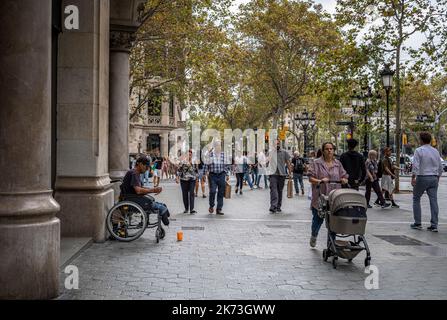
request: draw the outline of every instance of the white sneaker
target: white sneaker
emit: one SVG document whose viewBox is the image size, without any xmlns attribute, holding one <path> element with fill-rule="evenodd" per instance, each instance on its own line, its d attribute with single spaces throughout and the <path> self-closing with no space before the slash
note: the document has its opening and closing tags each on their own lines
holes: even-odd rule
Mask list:
<svg viewBox="0 0 447 320">
<path fill-rule="evenodd" d="M 318 237 L 311 236 L 310 239 L 310 246 L 313 248 L 316 246 L 317 238 Z"/>
</svg>

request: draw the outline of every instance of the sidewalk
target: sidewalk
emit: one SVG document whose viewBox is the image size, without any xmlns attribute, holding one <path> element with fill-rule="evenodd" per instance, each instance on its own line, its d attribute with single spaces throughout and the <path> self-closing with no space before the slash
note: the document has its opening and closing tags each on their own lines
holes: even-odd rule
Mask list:
<svg viewBox="0 0 447 320">
<path fill-rule="evenodd" d="M 447 299 L 447 220 L 444 215 L 440 219 L 440 230 L 438 234 L 410 229 L 411 217 L 411 195 L 403 194 L 395 195 L 402 209 L 368 209 L 367 241 L 370 247 L 372 258 L 371 264 L 377 267 L 379 272 L 379 290 L 366 290 L 364 283 L 368 274 L 364 273 L 364 253 L 360 253 L 352 263 L 339 259 L 338 269 L 334 270 L 331 264 L 322 260 L 322 253 L 326 240 L 326 228 L 322 226 L 316 249 L 309 248 L 310 223 L 311 219 L 308 197 L 296 196 L 291 199 L 284 198 L 283 213 L 273 215 L 268 213 L 269 190 L 245 190 L 242 196 L 233 194 L 231 199 L 225 201 L 223 217 L 208 214 L 208 199 L 196 198 L 198 215 L 183 214 L 180 186 L 171 182 L 162 184 L 165 189 L 158 199 L 168 204 L 173 218 L 164 240 L 156 244 L 153 230 L 147 230 L 142 238 L 129 244 L 109 241 L 104 244 L 94 244 L 71 263 L 79 268 L 80 279 L 79 290 L 66 290 L 63 286 L 66 275 L 61 273 L 61 299 Z M 184 242 L 176 242 L 176 232 L 183 229 Z M 424 224 L 428 221 L 424 206 Z"/>
</svg>

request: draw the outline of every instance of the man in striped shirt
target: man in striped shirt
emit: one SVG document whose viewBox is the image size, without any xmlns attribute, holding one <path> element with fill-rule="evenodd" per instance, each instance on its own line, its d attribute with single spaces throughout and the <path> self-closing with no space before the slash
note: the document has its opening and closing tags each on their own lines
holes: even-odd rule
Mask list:
<svg viewBox="0 0 447 320">
<path fill-rule="evenodd" d="M 222 150 L 220 142 L 216 142 L 213 149 L 207 157 L 204 162 L 204 173 L 208 174 L 209 188 L 210 188 L 209 195 L 209 213 L 213 213 L 215 204 L 216 192 L 217 194 L 217 203 L 216 214 L 221 215 L 225 215 L 222 211 L 224 194 L 225 193 L 226 181 L 229 181 L 229 177 L 231 165 L 227 160 L 227 158 Z"/>
</svg>

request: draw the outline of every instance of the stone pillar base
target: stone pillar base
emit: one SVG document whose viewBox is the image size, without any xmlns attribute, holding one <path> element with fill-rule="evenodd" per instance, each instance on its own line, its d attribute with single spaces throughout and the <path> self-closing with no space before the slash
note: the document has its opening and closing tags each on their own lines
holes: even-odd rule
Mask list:
<svg viewBox="0 0 447 320">
<path fill-rule="evenodd" d="M 51 299 L 58 296 L 59 284 L 60 232 L 60 221 L 53 216 L 60 208 L 51 196 L 51 192 L 30 192 L 25 194 L 0 194 L 0 239 L 0 299 Z"/>
<path fill-rule="evenodd" d="M 96 177 L 80 178 L 58 177 L 56 183 L 56 192 L 55 197 L 60 205 L 61 209 L 58 216 L 61 221 L 61 237 L 90 237 L 96 242 L 104 242 L 107 237 L 106 226 L 105 221 L 107 213 L 114 203 L 114 192 L 110 185 L 108 177 Z"/>
<path fill-rule="evenodd" d="M 58 296 L 59 284 L 60 226 L 58 218 L 53 218 L 49 221 L 35 222 L 15 222 L 10 224 L 4 223 L 0 224 L 0 266 L 0 299 L 35 299 L 44 300 L 54 298 Z"/>
</svg>

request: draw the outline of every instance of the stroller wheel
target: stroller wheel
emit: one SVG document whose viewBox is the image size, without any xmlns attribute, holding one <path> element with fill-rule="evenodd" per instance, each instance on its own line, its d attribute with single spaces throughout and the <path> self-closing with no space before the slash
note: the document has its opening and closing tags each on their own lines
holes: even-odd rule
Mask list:
<svg viewBox="0 0 447 320">
<path fill-rule="evenodd" d="M 332 262 L 333 268 L 336 269 L 337 267 L 337 262 L 338 258 L 334 256 Z"/>
<path fill-rule="evenodd" d="M 329 256 L 328 255 L 328 251 L 329 250 L 325 249 L 323 251 L 323 260 L 326 262 L 327 261 Z"/>
</svg>

